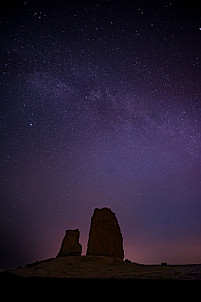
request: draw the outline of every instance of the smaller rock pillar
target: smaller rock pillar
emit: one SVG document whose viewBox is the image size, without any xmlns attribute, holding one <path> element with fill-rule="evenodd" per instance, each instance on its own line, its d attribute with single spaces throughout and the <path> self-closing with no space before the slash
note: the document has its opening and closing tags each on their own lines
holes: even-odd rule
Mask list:
<svg viewBox="0 0 201 302">
<path fill-rule="evenodd" d="M 60 250 L 57 256 L 58 257 L 76 256 L 80 256 L 82 251 L 82 247 L 80 243 L 79 244 L 79 239 L 80 233 L 79 229 L 74 229 L 76 230 L 66 230 L 66 234 L 62 242 Z"/>
</svg>

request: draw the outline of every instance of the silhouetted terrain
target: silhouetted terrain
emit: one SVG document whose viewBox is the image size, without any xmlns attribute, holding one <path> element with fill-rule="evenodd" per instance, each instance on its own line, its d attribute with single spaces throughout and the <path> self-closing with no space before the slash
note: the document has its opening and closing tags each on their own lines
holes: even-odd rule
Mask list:
<svg viewBox="0 0 201 302">
<path fill-rule="evenodd" d="M 157 265 L 141 265 L 115 258 L 99 256 L 71 256 L 65 257 L 53 258 L 38 262 L 33 263 L 17 269 L 0 273 L 0 284 L 8 296 L 23 295 L 28 291 L 32 298 L 45 297 L 49 296 L 58 298 L 62 294 L 68 298 L 83 297 L 90 297 L 95 299 L 109 297 L 120 297 L 124 298 L 130 295 L 141 295 L 138 297 L 158 297 L 162 298 L 185 297 L 193 298 L 200 291 L 201 285 L 201 265 L 169 265 L 165 266 Z"/>
<path fill-rule="evenodd" d="M 79 230 L 67 230 L 57 257 L 35 262 L 25 266 L 3 272 L 0 275 L 2 288 L 7 289 L 12 287 L 12 291 L 7 290 L 7 296 L 12 295 L 17 293 L 21 295 L 27 291 L 37 298 L 43 294 L 46 299 L 48 294 L 52 298 L 53 294 L 58 300 L 58 295 L 63 294 L 68 298 L 85 297 L 91 297 L 95 301 L 100 298 L 104 299 L 109 296 L 113 298 L 121 296 L 124 300 L 127 295 L 130 299 L 134 295 L 138 294 L 142 297 L 158 296 L 171 298 L 176 295 L 192 298 L 201 285 L 201 264 L 197 265 L 168 265 L 165 262 L 160 265 L 145 265 L 132 262 L 127 259 L 123 261 L 124 254 L 122 242 L 123 240 L 117 220 L 114 213 L 109 209 L 105 208 L 95 210 L 95 214 L 92 218 L 87 255 L 80 256 L 82 248 L 79 242 Z M 108 256 L 101 256 L 106 253 Z M 118 246 L 117 250 L 114 249 Z"/>
</svg>

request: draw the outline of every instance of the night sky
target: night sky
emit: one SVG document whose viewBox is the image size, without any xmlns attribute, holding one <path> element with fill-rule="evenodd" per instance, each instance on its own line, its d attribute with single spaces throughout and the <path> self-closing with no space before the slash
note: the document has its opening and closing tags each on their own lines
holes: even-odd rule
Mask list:
<svg viewBox="0 0 201 302">
<path fill-rule="evenodd" d="M 116 213 L 124 239 L 125 258 L 140 263 L 149 264 L 165 262 L 172 264 L 201 263 L 201 12 L 198 8 L 199 1 L 116 1 L 110 0 L 80 1 L 21 0 L 13 2 L 6 0 L 6 7 L 1 7 L 1 98 L 0 192 L 0 267 L 12 267 L 57 256 L 66 229 L 79 228 L 81 233 L 80 241 L 85 255 L 91 218 L 95 207 L 109 207 Z"/>
</svg>

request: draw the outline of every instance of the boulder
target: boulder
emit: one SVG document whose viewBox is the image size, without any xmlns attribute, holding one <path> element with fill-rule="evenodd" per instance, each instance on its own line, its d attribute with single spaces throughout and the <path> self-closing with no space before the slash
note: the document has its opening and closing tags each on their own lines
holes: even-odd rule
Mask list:
<svg viewBox="0 0 201 302">
<path fill-rule="evenodd" d="M 79 239 L 80 233 L 79 229 L 74 229 L 76 230 L 66 230 L 66 233 L 64 238 L 62 242 L 60 250 L 57 256 L 57 257 L 76 256 L 80 256 L 82 251 L 82 247 L 80 243 L 79 244 Z"/>
<path fill-rule="evenodd" d="M 107 208 L 98 209 L 96 208 L 91 219 L 91 224 L 90 228 L 89 235 L 87 250 L 87 255 L 99 256 L 103 256 L 118 257 L 122 259 L 124 258 L 123 242 L 123 238 L 121 232 L 115 213 L 112 212 L 111 209 Z"/>
</svg>

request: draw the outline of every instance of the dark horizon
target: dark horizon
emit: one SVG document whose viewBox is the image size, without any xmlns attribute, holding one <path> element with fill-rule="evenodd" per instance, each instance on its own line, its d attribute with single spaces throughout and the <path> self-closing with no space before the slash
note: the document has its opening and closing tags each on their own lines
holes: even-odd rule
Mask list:
<svg viewBox="0 0 201 302">
<path fill-rule="evenodd" d="M 0 4 L 2 87 L 1 91 L 0 204 L 0 268 L 21 265 L 57 256 L 66 229 L 79 229 L 83 255 L 86 251 L 90 221 L 94 208 L 110 207 L 115 213 L 123 235 L 125 258 L 141 264 L 159 264 L 164 261 L 170 264 L 186 264 L 201 263 L 201 72 L 201 12 L 198 2 L 168 1 L 116 1 L 112 0 L 76 1 L 64 1 L 18 0 Z"/>
</svg>

